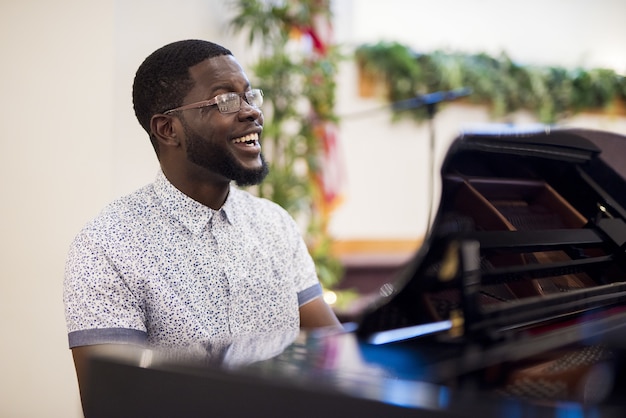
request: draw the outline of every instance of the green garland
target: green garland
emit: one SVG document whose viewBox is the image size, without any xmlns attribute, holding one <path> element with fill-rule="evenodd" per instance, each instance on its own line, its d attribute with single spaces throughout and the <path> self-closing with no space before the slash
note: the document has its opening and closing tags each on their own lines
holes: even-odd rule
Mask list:
<svg viewBox="0 0 626 418">
<path fill-rule="evenodd" d="M 355 57 L 361 69 L 375 75 L 386 84 L 389 101 L 394 102 L 407 99 L 419 94 L 450 90 L 466 87 L 472 90 L 470 101 L 488 105 L 494 117 L 502 117 L 518 110 L 525 109 L 532 111 L 542 123 L 555 123 L 564 118 L 585 110 L 606 110 L 618 100 L 626 100 L 626 78 L 609 69 L 593 69 L 531 66 L 514 63 L 505 53 L 496 58 L 483 53 L 479 54 L 447 53 L 440 51 L 424 54 L 416 53 L 406 46 L 395 42 L 379 42 L 381 43 L 360 45 L 355 52 Z M 408 114 L 417 119 L 426 117 L 426 109 L 417 109 L 409 112 L 402 112 L 398 117 Z"/>
</svg>

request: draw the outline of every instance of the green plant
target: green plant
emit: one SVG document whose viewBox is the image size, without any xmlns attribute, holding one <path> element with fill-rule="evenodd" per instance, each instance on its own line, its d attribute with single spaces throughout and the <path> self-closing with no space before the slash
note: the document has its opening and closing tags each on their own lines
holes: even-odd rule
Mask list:
<svg viewBox="0 0 626 418">
<path fill-rule="evenodd" d="M 421 94 L 464 87 L 472 88 L 471 102 L 489 105 L 493 117 L 499 118 L 521 109 L 531 110 L 542 123 L 553 123 L 582 110 L 607 108 L 617 100 L 626 100 L 626 78 L 608 69 L 589 69 L 577 68 L 569 70 L 561 67 L 545 67 L 516 64 L 504 53 L 496 58 L 483 53 L 477 54 L 447 53 L 440 51 L 424 54 L 415 53 L 407 46 L 393 42 L 360 45 L 355 52 L 357 62 L 363 71 L 373 73 L 386 85 L 388 94 L 387 99 L 392 102 L 403 100 Z M 425 108 L 395 115 L 397 117 L 409 115 L 417 119 L 426 117 Z"/>
<path fill-rule="evenodd" d="M 329 0 L 310 0 L 271 2 L 259 0 L 238 0 L 233 3 L 236 14 L 231 23 L 236 32 L 246 34 L 251 49 L 260 51 L 258 62 L 252 66 L 255 82 L 265 93 L 266 102 L 264 106 L 265 124 L 263 139 L 264 152 L 270 166 L 270 174 L 258 188 L 258 194 L 280 204 L 298 220 L 305 222 L 307 226 L 305 238 L 317 267 L 318 275 L 323 286 L 329 288 L 333 287 L 343 275 L 342 265 L 331 253 L 332 238 L 327 230 L 332 196 L 328 196 L 320 179 L 324 167 L 322 161 L 324 134 L 327 125 L 338 121 L 334 113 L 335 97 L 335 78 L 340 57 L 336 47 L 322 40 L 316 28 L 320 20 L 330 22 Z M 302 48 L 302 39 L 310 42 L 311 48 Z"/>
</svg>

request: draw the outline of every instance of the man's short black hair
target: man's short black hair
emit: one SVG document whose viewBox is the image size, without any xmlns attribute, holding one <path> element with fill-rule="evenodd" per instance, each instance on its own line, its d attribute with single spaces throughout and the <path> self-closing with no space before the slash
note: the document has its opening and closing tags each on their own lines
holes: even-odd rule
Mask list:
<svg viewBox="0 0 626 418">
<path fill-rule="evenodd" d="M 165 45 L 148 56 L 137 70 L 133 85 L 133 103 L 136 116 L 141 125 L 151 137 L 156 151 L 156 145 L 152 137 L 150 127 L 150 121 L 153 115 L 180 106 L 184 98 L 194 85 L 189 74 L 189 68 L 209 58 L 224 55 L 232 55 L 231 51 L 217 44 L 202 40 L 182 40 Z"/>
</svg>

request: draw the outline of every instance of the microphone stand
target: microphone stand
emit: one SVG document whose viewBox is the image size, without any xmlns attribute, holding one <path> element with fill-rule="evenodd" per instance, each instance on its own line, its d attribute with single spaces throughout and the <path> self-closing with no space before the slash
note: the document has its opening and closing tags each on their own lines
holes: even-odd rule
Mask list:
<svg viewBox="0 0 626 418">
<path fill-rule="evenodd" d="M 392 103 L 388 105 L 374 109 L 358 112 L 355 114 L 340 116 L 340 119 L 345 119 L 351 117 L 366 116 L 372 113 L 390 108 L 394 111 L 402 111 L 416 109 L 422 107 L 426 107 L 429 129 L 429 151 L 430 155 L 429 174 L 431 177 L 428 190 L 428 196 L 429 206 L 427 222 L 426 235 L 430 232 L 433 213 L 434 185 L 435 177 L 434 168 L 436 138 L 434 121 L 438 108 L 438 104 L 442 102 L 451 101 L 462 97 L 469 96 L 473 91 L 469 88 L 460 88 L 455 90 L 435 92 L 416 96 L 412 98 Z"/>
<path fill-rule="evenodd" d="M 423 95 L 419 95 L 413 98 L 397 102 L 391 105 L 392 109 L 396 111 L 402 111 L 422 107 L 426 108 L 429 131 L 429 171 L 430 179 L 427 196 L 429 204 L 427 223 L 426 234 L 430 233 L 433 213 L 434 195 L 435 169 L 434 160 L 435 162 L 436 139 L 434 119 L 438 109 L 438 104 L 442 102 L 454 100 L 471 94 L 471 89 L 467 88 L 460 89 L 443 92 L 436 92 Z"/>
</svg>

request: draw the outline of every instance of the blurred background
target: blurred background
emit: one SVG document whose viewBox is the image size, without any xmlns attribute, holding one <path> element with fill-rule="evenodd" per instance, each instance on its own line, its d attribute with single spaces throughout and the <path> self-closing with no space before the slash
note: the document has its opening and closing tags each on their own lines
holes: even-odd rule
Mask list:
<svg viewBox="0 0 626 418">
<path fill-rule="evenodd" d="M 230 48 L 254 81 L 254 65 L 265 52 L 260 44 L 249 47 L 245 33 L 235 33 L 229 24 L 237 14 L 232 2 L 220 0 L 97 0 L 0 0 L 0 38 L 3 64 L 0 70 L 0 117 L 3 127 L 0 158 L 1 198 L 0 329 L 3 337 L 0 352 L 0 417 L 81 417 L 79 398 L 66 332 L 61 297 L 65 256 L 71 239 L 106 203 L 153 180 L 158 166 L 148 139 L 135 119 L 131 101 L 131 87 L 135 69 L 152 50 L 177 39 L 196 38 L 211 40 Z M 442 105 L 432 124 L 408 118 L 393 118 L 384 93 L 363 94 L 361 69 L 352 53 L 361 46 L 395 41 L 422 55 L 436 51 L 497 56 L 504 54 L 519 65 L 610 70 L 623 76 L 626 72 L 626 24 L 626 1 L 614 0 L 530 0 L 515 3 L 490 0 L 461 1 L 389 0 L 334 0 L 330 2 L 332 38 L 346 56 L 337 65 L 335 92 L 336 200 L 327 214 L 324 230 L 331 238 L 331 252 L 347 267 L 377 258 L 380 264 L 399 262 L 418 247 L 428 227 L 430 183 L 437 181 L 429 167 L 438 167 L 450 142 L 463 130 L 489 123 L 537 124 L 543 120 L 530 110 L 519 110 L 498 116 L 488 107 L 468 100 Z M 622 102 L 601 108 L 576 112 L 559 118 L 558 125 L 603 129 L 626 134 L 626 114 Z M 429 147 L 432 132 L 436 132 L 433 151 Z"/>
</svg>

